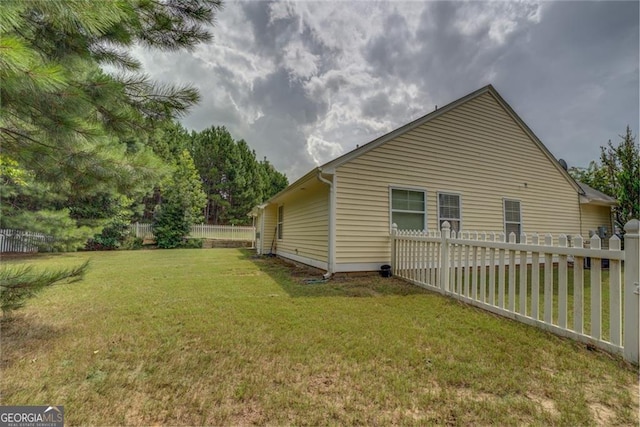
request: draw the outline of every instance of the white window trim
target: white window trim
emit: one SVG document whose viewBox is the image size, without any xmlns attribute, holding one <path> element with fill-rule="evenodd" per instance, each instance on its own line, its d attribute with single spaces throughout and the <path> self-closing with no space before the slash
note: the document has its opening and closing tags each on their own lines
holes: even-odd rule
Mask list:
<svg viewBox="0 0 640 427">
<path fill-rule="evenodd" d="M 276 222 L 277 220 L 276 239 L 279 241 L 283 240 L 282 225 L 283 227 L 284 206 L 283 204 L 277 206 L 277 217 Z M 280 213 L 282 208 L 282 217 Z"/>
<path fill-rule="evenodd" d="M 392 205 L 392 190 L 401 190 L 418 192 L 422 192 L 424 195 L 424 219 L 423 230 L 426 231 L 428 230 L 427 226 L 428 222 L 427 217 L 428 210 L 427 206 L 428 198 L 427 190 L 424 188 L 414 187 L 410 187 L 399 185 L 390 185 L 388 188 L 388 195 L 389 217 L 389 229 L 391 233 L 393 225 L 392 219 L 393 217 L 392 213 L 394 212 Z M 397 212 L 416 213 L 419 211 L 411 211 L 396 210 Z"/>
<path fill-rule="evenodd" d="M 519 213 L 520 221 L 519 220 L 520 228 L 520 233 L 516 237 L 516 241 L 519 242 L 520 240 L 520 236 L 523 232 L 524 228 L 523 229 L 522 207 L 522 203 L 520 199 L 512 198 L 508 198 L 504 197 L 502 200 L 503 216 L 503 229 L 505 234 L 505 238 L 508 242 L 509 237 L 507 233 L 507 226 L 506 228 L 507 223 L 516 224 L 516 222 L 506 220 L 506 205 L 505 207 L 507 201 L 514 202 L 518 202 L 519 209 Z"/>
<path fill-rule="evenodd" d="M 441 219 L 440 214 L 440 207 L 439 198 L 440 194 L 449 195 L 454 195 L 459 197 L 459 204 L 460 218 L 458 219 L 460 223 L 459 231 L 463 231 L 463 193 L 455 191 L 450 191 L 442 190 L 437 192 L 436 197 L 437 223 L 436 224 L 439 231 Z M 448 221 L 450 219 L 443 219 Z"/>
</svg>

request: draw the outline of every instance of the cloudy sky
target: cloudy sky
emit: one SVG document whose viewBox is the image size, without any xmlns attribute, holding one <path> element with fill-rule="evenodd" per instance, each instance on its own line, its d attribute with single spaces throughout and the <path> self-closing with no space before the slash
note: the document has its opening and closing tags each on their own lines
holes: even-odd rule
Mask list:
<svg viewBox="0 0 640 427">
<path fill-rule="evenodd" d="M 360 1 L 228 2 L 218 15 L 212 43 L 199 46 L 194 52 L 168 53 L 137 51 L 146 71 L 156 80 L 181 84 L 190 83 L 201 91 L 202 102 L 181 120 L 187 128 L 197 130 L 212 126 L 226 126 L 236 139 L 245 139 L 260 158 L 266 156 L 292 182 L 310 169 L 434 110 L 491 82 L 500 93 L 557 158 L 563 158 L 572 166 L 585 166 L 599 155 L 599 147 L 611 139 L 616 143 L 628 124 L 636 134 L 639 128 L 639 2 L 522 2 L 516 1 L 494 2 L 475 1 L 381 2 Z"/>
</svg>

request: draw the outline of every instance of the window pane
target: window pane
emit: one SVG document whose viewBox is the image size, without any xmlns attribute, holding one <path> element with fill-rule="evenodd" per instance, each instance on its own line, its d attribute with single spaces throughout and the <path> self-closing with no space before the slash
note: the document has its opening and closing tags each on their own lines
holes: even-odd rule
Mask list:
<svg viewBox="0 0 640 427">
<path fill-rule="evenodd" d="M 396 212 L 392 212 L 392 223 L 397 224 L 399 230 L 424 230 L 424 213 L 414 213 Z"/>
<path fill-rule="evenodd" d="M 441 219 L 460 219 L 460 196 L 456 195 L 446 194 L 439 194 L 439 213 Z"/>
<path fill-rule="evenodd" d="M 504 200 L 505 214 L 505 221 L 514 222 L 520 222 L 520 202 L 518 201 Z"/>
<path fill-rule="evenodd" d="M 424 194 L 423 192 L 413 191 L 407 191 L 407 196 L 408 200 L 422 202 L 424 198 Z"/>
<path fill-rule="evenodd" d="M 458 207 L 443 206 L 440 210 L 440 217 L 443 218 L 447 218 L 458 219 L 460 216 L 460 211 Z"/>
<path fill-rule="evenodd" d="M 392 189 L 392 209 L 407 210 L 407 200 L 408 198 L 406 190 L 402 190 Z"/>
<path fill-rule="evenodd" d="M 415 191 L 392 189 L 392 210 L 406 210 L 422 212 L 424 211 L 424 192 L 419 191 Z"/>
<path fill-rule="evenodd" d="M 408 207 L 406 210 L 420 211 L 424 211 L 424 201 L 422 200 L 412 200 L 408 202 Z"/>
<path fill-rule="evenodd" d="M 520 224 L 518 223 L 506 223 L 505 226 L 507 241 L 509 240 L 509 236 L 512 232 L 516 234 L 516 242 L 520 242 Z"/>
</svg>

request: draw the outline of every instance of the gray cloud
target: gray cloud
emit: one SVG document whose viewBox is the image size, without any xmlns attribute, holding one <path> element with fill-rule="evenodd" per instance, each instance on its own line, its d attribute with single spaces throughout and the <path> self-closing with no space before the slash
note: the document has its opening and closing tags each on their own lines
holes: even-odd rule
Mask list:
<svg viewBox="0 0 640 427">
<path fill-rule="evenodd" d="M 347 2 L 229 2 L 218 16 L 214 42 L 191 53 L 170 54 L 138 51 L 146 70 L 156 79 L 176 83 L 193 83 L 202 93 L 202 103 L 183 119 L 185 126 L 195 129 L 224 124 L 237 139 L 245 139 L 260 156 L 266 156 L 293 180 L 316 164 L 325 162 L 413 119 L 491 82 L 555 155 L 566 159 L 570 165 L 584 165 L 598 157 L 599 147 L 623 132 L 627 123 L 638 132 L 639 65 L 638 2 L 446 2 Z"/>
<path fill-rule="evenodd" d="M 279 69 L 264 78 L 260 78 L 255 81 L 252 93 L 251 100 L 256 102 L 263 106 L 265 115 L 269 116 L 273 115 L 291 117 L 297 126 L 304 125 L 317 121 L 319 116 L 323 110 L 322 101 L 317 101 L 309 98 L 302 84 L 297 80 L 291 79 L 288 71 L 284 69 Z"/>
<path fill-rule="evenodd" d="M 598 157 L 599 147 L 611 139 L 615 140 L 628 123 L 637 133 L 639 112 L 638 107 L 639 92 L 638 67 L 638 2 L 589 2 L 579 3 L 559 2 L 548 4 L 538 25 L 509 52 L 497 69 L 496 78 L 508 100 L 555 155 L 566 159 L 570 165 L 584 165 Z"/>
<path fill-rule="evenodd" d="M 413 55 L 411 47 L 416 42 L 415 35 L 410 33 L 407 20 L 401 15 L 394 11 L 384 19 L 383 26 L 384 31 L 376 37 L 371 39 L 367 45 L 364 54 L 365 58 L 375 71 L 382 75 L 398 77 L 405 79 L 411 75 L 411 71 L 414 66 L 412 63 L 415 59 Z"/>
</svg>

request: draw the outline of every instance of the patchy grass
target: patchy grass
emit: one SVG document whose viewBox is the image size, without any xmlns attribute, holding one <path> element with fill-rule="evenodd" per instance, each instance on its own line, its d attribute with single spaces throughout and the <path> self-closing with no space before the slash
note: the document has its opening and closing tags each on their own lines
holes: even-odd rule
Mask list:
<svg viewBox="0 0 640 427">
<path fill-rule="evenodd" d="M 2 326 L 2 404 L 64 404 L 67 425 L 226 425 L 271 424 L 320 425 L 333 424 L 489 424 L 638 425 L 637 369 L 605 353 L 589 351 L 583 346 L 433 294 L 397 280 L 374 277 L 339 278 L 325 283 L 305 284 L 303 278 L 320 276 L 309 270 L 290 267 L 279 260 L 252 258 L 249 251 L 226 249 L 63 254 L 7 261 L 14 264 L 29 263 L 39 268 L 68 267 L 90 259 L 92 267 L 83 282 L 49 288 Z"/>
</svg>

